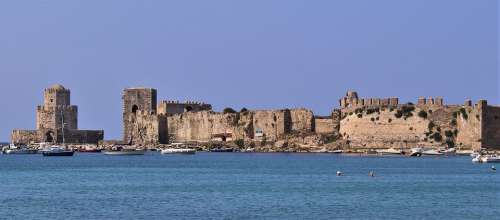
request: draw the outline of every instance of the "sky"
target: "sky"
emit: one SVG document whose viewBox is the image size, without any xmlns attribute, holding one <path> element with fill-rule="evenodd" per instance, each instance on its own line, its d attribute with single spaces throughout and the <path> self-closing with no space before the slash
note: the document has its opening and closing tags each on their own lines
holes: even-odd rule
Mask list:
<svg viewBox="0 0 500 220">
<path fill-rule="evenodd" d="M 122 134 L 121 96 L 123 88 L 139 86 L 157 88 L 159 99 L 204 101 L 213 105 L 218 112 L 225 107 L 256 109 L 273 109 L 303 107 L 311 109 L 318 115 L 328 115 L 347 90 L 356 90 L 361 97 L 399 97 L 401 102 L 415 102 L 419 96 L 442 96 L 447 104 L 462 104 L 467 97 L 473 100 L 486 99 L 492 104 L 499 104 L 498 38 L 499 22 L 497 0 L 336 0 L 261 0 L 245 1 L 223 0 L 181 0 L 177 1 L 111 0 L 101 1 L 46 0 L 30 1 L 0 1 L 0 76 L 2 105 L 0 109 L 0 140 L 9 141 L 11 129 L 35 129 L 35 107 L 43 102 L 43 89 L 57 82 L 72 90 L 72 104 L 79 106 L 79 129 L 105 129 L 105 139 L 120 139 Z"/>
</svg>

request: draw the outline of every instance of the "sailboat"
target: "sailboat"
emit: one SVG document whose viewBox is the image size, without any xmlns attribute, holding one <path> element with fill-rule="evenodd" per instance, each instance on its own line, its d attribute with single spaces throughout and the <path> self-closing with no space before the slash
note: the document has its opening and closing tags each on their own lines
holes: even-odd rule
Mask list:
<svg viewBox="0 0 500 220">
<path fill-rule="evenodd" d="M 63 146 L 56 145 L 52 145 L 49 149 L 42 151 L 43 156 L 72 156 L 74 155 L 74 151 L 72 150 L 68 150 L 66 146 L 64 146 L 65 142 L 64 125 L 65 125 L 64 120 L 64 115 L 61 108 L 61 112 L 62 130 Z"/>
</svg>

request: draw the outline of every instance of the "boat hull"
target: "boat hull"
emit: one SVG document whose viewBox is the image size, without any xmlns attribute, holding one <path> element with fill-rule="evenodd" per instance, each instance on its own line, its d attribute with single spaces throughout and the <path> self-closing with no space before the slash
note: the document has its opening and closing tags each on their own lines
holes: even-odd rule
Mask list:
<svg viewBox="0 0 500 220">
<path fill-rule="evenodd" d="M 42 152 L 43 156 L 72 156 L 74 155 L 74 151 L 70 151 L 56 152 L 52 152 L 44 151 L 46 152 Z"/>
<path fill-rule="evenodd" d="M 101 152 L 105 155 L 116 156 L 135 156 L 144 155 L 145 153 L 145 151 L 143 150 L 137 150 L 133 151 L 105 151 Z"/>
<path fill-rule="evenodd" d="M 3 153 L 8 154 L 17 154 L 21 155 L 28 154 L 37 154 L 38 152 L 38 150 L 7 150 Z"/>
<path fill-rule="evenodd" d="M 234 149 L 230 148 L 226 149 L 211 149 L 210 152 L 234 152 Z"/>
</svg>

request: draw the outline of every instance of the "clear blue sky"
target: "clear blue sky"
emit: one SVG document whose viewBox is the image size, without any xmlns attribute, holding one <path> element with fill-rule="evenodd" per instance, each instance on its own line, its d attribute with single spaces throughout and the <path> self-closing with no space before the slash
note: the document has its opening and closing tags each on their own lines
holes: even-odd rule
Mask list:
<svg viewBox="0 0 500 220">
<path fill-rule="evenodd" d="M 496 0 L 352 0 L 346 1 L 312 0 L 194 1 L 187 0 L 171 1 L 115 0 L 97 1 L 28 1 L 0 1 L 0 72 L 2 85 L 0 117 L 0 140 L 9 140 L 10 131 L 15 128 L 35 128 L 35 106 L 42 103 L 42 89 L 58 82 L 72 90 L 72 103 L 79 106 L 79 124 L 81 129 L 105 129 L 106 139 L 121 138 L 121 92 L 124 87 L 141 86 L 158 88 L 159 99 L 198 100 L 211 103 L 217 111 L 227 106 L 254 109 L 307 107 L 319 115 L 327 115 L 338 103 L 338 99 L 349 89 L 357 90 L 361 96 L 385 97 L 398 96 L 403 102 L 416 101 L 418 96 L 443 96 L 446 103 L 463 103 L 465 98 L 486 99 L 491 103 L 499 104 L 498 49 L 498 4 Z"/>
</svg>

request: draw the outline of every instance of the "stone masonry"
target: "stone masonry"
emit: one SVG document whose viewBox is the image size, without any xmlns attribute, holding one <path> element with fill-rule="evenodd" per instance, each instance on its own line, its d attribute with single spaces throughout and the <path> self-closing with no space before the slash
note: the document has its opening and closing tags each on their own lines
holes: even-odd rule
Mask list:
<svg viewBox="0 0 500 220">
<path fill-rule="evenodd" d="M 70 92 L 71 91 L 58 84 L 44 90 L 44 104 L 36 108 L 36 130 L 14 130 L 11 135 L 11 139 L 13 143 L 21 143 L 25 144 L 46 142 L 53 143 L 62 143 L 63 141 L 66 143 L 91 143 L 95 144 L 104 138 L 104 131 L 100 130 L 78 130 L 78 110 L 77 106 L 71 105 L 70 98 Z M 63 128 L 64 130 L 64 137 L 63 134 Z"/>
</svg>

